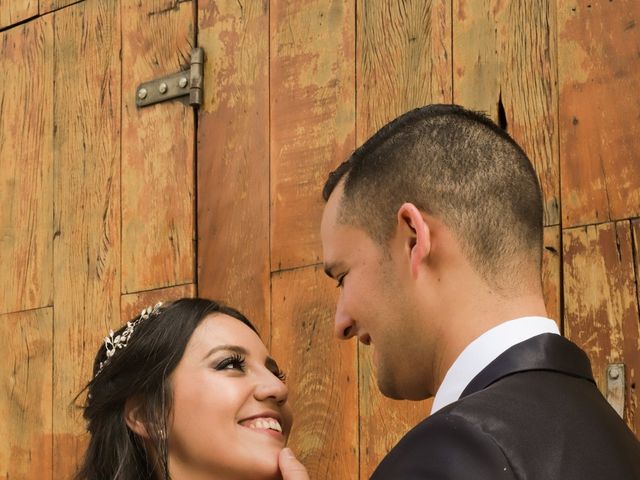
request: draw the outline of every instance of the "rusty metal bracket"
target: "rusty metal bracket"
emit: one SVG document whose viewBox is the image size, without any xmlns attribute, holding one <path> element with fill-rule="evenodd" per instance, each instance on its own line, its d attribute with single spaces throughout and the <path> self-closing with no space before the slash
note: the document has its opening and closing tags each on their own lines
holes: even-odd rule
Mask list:
<svg viewBox="0 0 640 480">
<path fill-rule="evenodd" d="M 194 48 L 191 52 L 191 56 L 190 69 L 178 72 L 156 79 L 142 83 L 136 88 L 136 106 L 140 108 L 173 99 L 189 95 L 189 104 L 198 107 L 202 104 L 203 72 L 204 56 L 204 52 L 202 48 Z"/>
<path fill-rule="evenodd" d="M 607 366 L 606 373 L 606 398 L 610 405 L 611 405 L 622 419 L 624 414 L 625 392 L 625 367 L 623 363 L 612 363 Z"/>
</svg>

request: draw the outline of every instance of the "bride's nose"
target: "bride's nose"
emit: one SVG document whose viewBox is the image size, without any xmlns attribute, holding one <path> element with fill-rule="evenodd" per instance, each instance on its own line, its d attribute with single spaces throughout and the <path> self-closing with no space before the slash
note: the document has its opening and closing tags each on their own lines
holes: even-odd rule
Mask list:
<svg viewBox="0 0 640 480">
<path fill-rule="evenodd" d="M 273 399 L 279 404 L 285 403 L 288 397 L 288 388 L 285 383 L 270 372 L 266 373 L 267 374 L 262 375 L 257 384 L 254 391 L 254 395 L 257 400 L 262 401 L 269 399 Z"/>
</svg>

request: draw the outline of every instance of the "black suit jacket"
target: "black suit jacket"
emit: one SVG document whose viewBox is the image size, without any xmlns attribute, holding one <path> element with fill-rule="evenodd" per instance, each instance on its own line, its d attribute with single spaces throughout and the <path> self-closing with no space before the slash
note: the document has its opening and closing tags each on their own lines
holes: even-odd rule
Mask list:
<svg viewBox="0 0 640 480">
<path fill-rule="evenodd" d="M 440 410 L 409 431 L 384 459 L 373 474 L 372 480 L 427 479 L 504 479 L 577 480 L 594 479 L 613 480 L 640 479 L 640 443 L 599 392 L 594 382 L 589 361 L 585 353 L 572 343 L 559 335 L 542 334 L 512 347 L 502 354 L 474 378 L 457 401 Z"/>
</svg>

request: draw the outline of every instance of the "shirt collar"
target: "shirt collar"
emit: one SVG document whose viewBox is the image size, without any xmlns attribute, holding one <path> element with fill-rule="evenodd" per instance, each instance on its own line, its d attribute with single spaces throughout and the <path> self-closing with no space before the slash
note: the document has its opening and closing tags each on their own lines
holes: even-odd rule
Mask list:
<svg viewBox="0 0 640 480">
<path fill-rule="evenodd" d="M 502 323 L 490 329 L 471 342 L 459 355 L 447 372 L 441 385 L 436 393 L 432 407 L 431 414 L 458 400 L 465 388 L 473 379 L 478 374 L 500 355 L 508 349 L 517 344 L 544 333 L 560 334 L 557 324 L 553 320 L 543 317 L 532 316 L 519 318 Z"/>
</svg>

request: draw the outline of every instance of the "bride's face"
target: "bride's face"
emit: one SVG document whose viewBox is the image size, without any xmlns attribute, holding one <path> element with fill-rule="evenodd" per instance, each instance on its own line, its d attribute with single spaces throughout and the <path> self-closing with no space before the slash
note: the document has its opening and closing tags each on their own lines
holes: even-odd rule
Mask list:
<svg viewBox="0 0 640 480">
<path fill-rule="evenodd" d="M 195 330 L 177 367 L 170 377 L 173 396 L 172 417 L 169 430 L 169 465 L 171 476 L 177 480 L 196 478 L 242 478 L 263 479 L 278 478 L 278 454 L 285 444 L 292 424 L 291 412 L 287 402 L 288 387 L 278 377 L 281 373 L 260 339 L 252 330 L 238 320 L 223 314 L 213 314 L 203 320 Z"/>
</svg>

